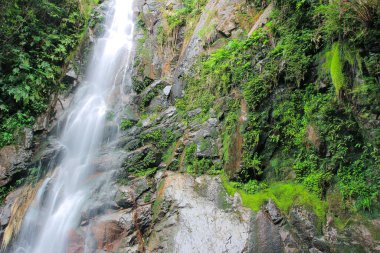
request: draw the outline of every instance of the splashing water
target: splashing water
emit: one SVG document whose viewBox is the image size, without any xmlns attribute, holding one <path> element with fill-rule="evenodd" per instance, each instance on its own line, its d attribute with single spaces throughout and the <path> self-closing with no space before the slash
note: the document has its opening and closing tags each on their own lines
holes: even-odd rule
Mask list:
<svg viewBox="0 0 380 253">
<path fill-rule="evenodd" d="M 103 136 L 106 120 L 106 112 L 111 107 L 115 108 L 115 102 L 122 99 L 115 99 L 115 95 L 119 94 L 122 89 L 116 81 L 121 75 L 123 82 L 127 75 L 127 70 L 130 65 L 134 30 L 132 0 L 114 0 L 109 3 L 110 7 L 107 13 L 105 24 L 105 33 L 103 37 L 98 39 L 94 49 L 94 54 L 88 68 L 86 80 L 75 94 L 74 101 L 63 122 L 62 131 L 58 141 L 64 150 L 62 159 L 50 178 L 46 179 L 39 190 L 33 203 L 28 209 L 19 235 L 10 248 L 12 252 L 45 253 L 57 253 L 66 252 L 71 231 L 77 228 L 81 221 L 84 209 L 92 195 L 109 180 L 107 173 L 90 180 L 96 172 L 93 165 L 93 161 L 96 157 L 103 140 Z M 92 252 L 88 248 L 86 252 Z"/>
</svg>

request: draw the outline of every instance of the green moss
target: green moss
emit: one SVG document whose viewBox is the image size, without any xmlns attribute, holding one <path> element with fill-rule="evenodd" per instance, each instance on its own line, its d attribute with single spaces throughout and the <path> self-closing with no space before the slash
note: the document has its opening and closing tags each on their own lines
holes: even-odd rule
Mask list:
<svg viewBox="0 0 380 253">
<path fill-rule="evenodd" d="M 329 60 L 330 66 L 329 66 L 332 82 L 335 88 L 335 91 L 338 97 L 342 88 L 344 88 L 345 84 L 345 78 L 343 72 L 343 64 L 341 59 L 341 55 L 340 50 L 341 52 L 341 47 L 339 43 L 334 43 L 331 50 L 328 54 L 327 56 L 332 58 Z"/>
<path fill-rule="evenodd" d="M 134 176 L 139 177 L 149 176 L 154 174 L 156 173 L 158 169 L 157 167 L 152 167 L 154 168 L 149 168 L 142 171 L 139 171 L 135 173 L 132 173 Z"/>
<path fill-rule="evenodd" d="M 259 211 L 263 204 L 264 204 L 270 199 L 272 199 L 281 211 L 287 214 L 292 206 L 296 205 L 300 205 L 305 207 L 314 212 L 319 219 L 320 222 L 324 222 L 326 213 L 326 203 L 318 198 L 318 196 L 310 192 L 303 186 L 299 184 L 293 183 L 289 183 L 281 182 L 273 184 L 268 188 L 258 192 L 254 194 L 248 194 L 244 191 L 236 188 L 229 182 L 227 181 L 226 177 L 222 177 L 222 181 L 225 188 L 229 195 L 233 196 L 237 192 L 242 196 L 243 205 L 250 208 L 254 211 Z"/>
</svg>

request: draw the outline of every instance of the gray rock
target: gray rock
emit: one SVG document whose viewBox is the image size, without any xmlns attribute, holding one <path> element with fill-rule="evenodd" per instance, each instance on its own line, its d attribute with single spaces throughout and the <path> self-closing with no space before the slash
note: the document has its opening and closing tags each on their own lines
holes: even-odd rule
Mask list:
<svg viewBox="0 0 380 253">
<path fill-rule="evenodd" d="M 154 233 L 159 240 L 149 240 L 148 251 L 155 248 L 154 252 L 244 252 L 247 243 L 250 226 L 251 211 L 240 206 L 236 212 L 227 212 L 219 208 L 215 202 L 199 195 L 195 189 L 196 183 L 194 179 L 189 175 L 185 175 L 174 173 L 168 173 L 162 192 L 163 202 L 171 200 L 170 213 L 160 220 L 158 224 L 153 229 Z M 208 185 L 214 185 L 212 178 L 198 179 Z M 172 215 L 176 216 L 174 221 Z"/>
<path fill-rule="evenodd" d="M 165 87 L 163 90 L 164 95 L 169 96 L 172 86 L 170 85 L 166 86 Z"/>
<path fill-rule="evenodd" d="M 69 66 L 69 70 L 66 74 L 66 76 L 74 79 L 77 79 L 78 77 L 77 73 L 75 72 L 72 66 Z"/>
<path fill-rule="evenodd" d="M 280 211 L 272 200 L 270 199 L 266 205 L 264 206 L 265 210 L 269 215 L 269 216 L 274 224 L 278 224 L 282 222 L 283 221 L 283 217 Z"/>
<path fill-rule="evenodd" d="M 252 231 L 250 235 L 249 246 L 250 252 L 271 253 L 283 253 L 283 246 L 280 235 L 278 227 L 272 223 L 272 221 L 268 219 L 264 212 L 259 211 L 254 219 L 253 224 Z"/>
<path fill-rule="evenodd" d="M 0 152 L 0 186 L 6 185 L 12 181 L 17 179 L 17 174 L 27 171 L 27 165 L 31 156 L 32 151 L 24 149 L 25 148 L 21 146 L 11 145 L 1 147 Z"/>
<path fill-rule="evenodd" d="M 193 110 L 187 112 L 187 114 L 189 117 L 193 117 L 197 115 L 202 112 L 201 108 L 197 108 Z"/>
<path fill-rule="evenodd" d="M 152 218 L 152 209 L 150 203 L 149 205 L 145 205 L 140 207 L 135 210 L 137 218 L 137 224 L 139 229 L 142 234 L 145 234 L 150 227 L 151 226 Z"/>
<path fill-rule="evenodd" d="M 289 220 L 290 224 L 294 227 L 299 238 L 310 246 L 312 246 L 312 241 L 315 236 L 316 236 L 317 232 L 317 227 L 316 223 L 317 221 L 317 217 L 312 213 L 308 211 L 303 207 L 299 206 L 294 206 L 290 211 L 289 216 Z"/>
</svg>

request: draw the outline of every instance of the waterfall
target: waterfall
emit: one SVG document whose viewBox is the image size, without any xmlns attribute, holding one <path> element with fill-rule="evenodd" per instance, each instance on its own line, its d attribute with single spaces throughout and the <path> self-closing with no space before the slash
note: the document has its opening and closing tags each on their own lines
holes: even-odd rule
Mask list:
<svg viewBox="0 0 380 253">
<path fill-rule="evenodd" d="M 60 125 L 59 143 L 63 148 L 62 159 L 52 173 L 41 186 L 32 204 L 26 214 L 19 234 L 10 247 L 10 251 L 14 252 L 43 253 L 60 253 L 67 252 L 67 246 L 71 232 L 79 226 L 83 219 L 83 212 L 91 203 L 93 194 L 99 194 L 99 189 L 104 189 L 105 185 L 110 184 L 110 174 L 106 171 L 100 173 L 94 169 L 93 162 L 99 154 L 100 147 L 104 145 L 104 136 L 107 110 L 123 110 L 122 97 L 123 89 L 128 77 L 128 71 L 132 59 L 133 33 L 134 29 L 132 0 L 113 0 L 109 4 L 105 21 L 105 28 L 104 35 L 95 42 L 94 51 L 87 70 L 85 80 L 79 87 L 72 103 Z M 91 252 L 89 245 L 85 251 Z"/>
</svg>

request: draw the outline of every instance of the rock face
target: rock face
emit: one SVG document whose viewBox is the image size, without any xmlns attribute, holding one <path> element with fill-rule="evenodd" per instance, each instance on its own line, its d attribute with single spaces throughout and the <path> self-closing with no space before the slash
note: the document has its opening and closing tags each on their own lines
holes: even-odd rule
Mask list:
<svg viewBox="0 0 380 253">
<path fill-rule="evenodd" d="M 250 8 L 244 0 L 222 1 L 214 0 L 206 1 L 204 6 L 197 6 L 200 10 L 204 7 L 205 11 L 198 12 L 187 19 L 191 19 L 186 27 L 183 23 L 171 28 L 167 16 L 175 16 L 184 6 L 183 2 L 176 0 L 163 2 L 155 0 L 145 0 L 136 4 L 139 15 L 137 34 L 138 43 L 137 48 L 136 61 L 138 66 L 135 69 L 135 75 L 137 80 L 143 81 L 145 77 L 156 80 L 160 79 L 165 80 L 172 86 L 171 91 L 171 97 L 177 97 L 182 96 L 183 88 L 181 77 L 188 72 L 198 56 L 212 48 L 216 45 L 220 46 L 224 44 L 223 39 L 227 37 L 235 38 L 247 32 L 245 29 L 250 20 L 246 21 L 239 19 L 238 13 L 245 13 L 249 17 L 250 12 L 246 10 Z M 220 43 L 214 43 L 219 40 Z"/>
<path fill-rule="evenodd" d="M 149 252 L 247 252 L 248 241 L 250 229 L 251 212 L 247 209 L 241 207 L 231 208 L 231 200 L 227 198 L 218 178 L 214 178 L 203 176 L 195 179 L 189 175 L 178 174 L 174 173 L 167 173 L 161 184 L 156 201 L 159 206 L 159 210 L 155 211 L 156 224 L 153 228 L 151 237 L 147 248 Z"/>
<path fill-rule="evenodd" d="M 6 185 L 14 180 L 16 180 L 23 175 L 25 175 L 27 169 L 27 165 L 31 157 L 32 151 L 27 147 L 30 147 L 29 144 L 23 146 L 13 145 L 6 146 L 0 149 L 0 187 Z"/>
<path fill-rule="evenodd" d="M 118 207 L 114 209 L 108 209 L 88 220 L 83 220 L 80 227 L 72 233 L 68 252 L 84 252 L 85 247 L 90 247 L 91 252 L 223 252 L 283 252 L 283 247 L 278 227 L 262 211 L 256 215 L 249 209 L 245 208 L 228 196 L 223 187 L 219 177 L 203 176 L 195 178 L 190 175 L 167 171 L 163 171 L 150 178 L 145 177 L 133 179 L 126 185 L 117 186 L 114 200 Z M 88 246 L 85 246 L 84 235 L 89 230 L 91 236 L 86 238 Z"/>
</svg>

